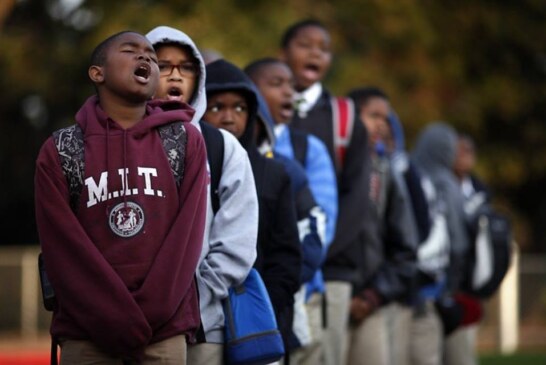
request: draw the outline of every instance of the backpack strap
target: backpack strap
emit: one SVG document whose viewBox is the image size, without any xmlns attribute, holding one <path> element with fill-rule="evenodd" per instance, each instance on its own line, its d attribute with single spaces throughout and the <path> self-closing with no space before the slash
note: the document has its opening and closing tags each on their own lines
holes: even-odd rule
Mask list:
<svg viewBox="0 0 546 365">
<path fill-rule="evenodd" d="M 85 167 L 84 138 L 82 128 L 77 124 L 53 132 L 52 136 L 60 158 L 62 171 L 66 178 L 69 187 L 70 205 L 73 211 L 76 211 L 79 204 L 80 195 L 82 190 L 85 171 Z M 187 136 L 185 129 L 182 122 L 175 122 L 158 128 L 169 163 L 178 187 L 183 178 Z"/>
<path fill-rule="evenodd" d="M 341 170 L 344 164 L 345 160 L 346 151 L 350 143 L 352 136 L 355 113 L 354 104 L 350 99 L 342 97 L 332 97 L 331 100 L 333 123 L 334 145 L 335 163 L 337 170 Z"/>
<path fill-rule="evenodd" d="M 308 146 L 308 138 L 307 134 L 293 128 L 288 127 L 290 139 L 294 155 L 294 157 L 301 165 L 305 167 L 306 163 L 307 152 Z"/>
<path fill-rule="evenodd" d="M 210 191 L 210 195 L 212 207 L 215 214 L 219 209 L 220 205 L 219 190 L 219 184 L 222 172 L 224 157 L 224 138 L 220 131 L 205 122 L 201 121 L 200 124 L 206 147 L 207 153 L 207 158 L 210 168 L 211 180 Z"/>
<path fill-rule="evenodd" d="M 61 166 L 63 173 L 66 177 L 69 189 L 70 205 L 73 211 L 76 211 L 79 204 L 80 194 L 82 189 L 85 165 L 84 152 L 84 143 L 83 132 L 80 126 L 76 124 L 56 131 L 52 135 L 60 158 Z"/>
<path fill-rule="evenodd" d="M 171 168 L 174 177 L 177 185 L 179 187 L 183 178 L 184 170 L 184 164 L 186 152 L 187 138 L 187 134 L 182 122 L 178 121 L 172 123 L 160 126 L 158 129 L 159 134 L 162 140 L 163 146 Z"/>
</svg>

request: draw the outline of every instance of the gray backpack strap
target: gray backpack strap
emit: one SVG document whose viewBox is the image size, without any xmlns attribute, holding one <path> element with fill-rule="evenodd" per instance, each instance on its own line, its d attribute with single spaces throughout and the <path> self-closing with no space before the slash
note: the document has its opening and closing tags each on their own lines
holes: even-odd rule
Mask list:
<svg viewBox="0 0 546 365">
<path fill-rule="evenodd" d="M 60 159 L 62 171 L 66 178 L 68 183 L 71 209 L 75 212 L 79 205 L 79 199 L 83 184 L 85 163 L 84 154 L 84 145 L 83 132 L 80 126 L 76 124 L 69 127 L 58 130 L 52 134 Z"/>
<path fill-rule="evenodd" d="M 60 159 L 62 171 L 66 178 L 69 187 L 70 205 L 74 212 L 77 210 L 83 185 L 85 167 L 83 131 L 79 125 L 76 124 L 69 127 L 58 130 L 53 133 L 54 140 Z M 187 137 L 185 129 L 181 122 L 175 122 L 158 128 L 163 144 L 163 146 L 176 181 L 178 187 L 183 177 Z"/>
<path fill-rule="evenodd" d="M 170 124 L 164 125 L 158 128 L 159 133 L 162 140 L 164 149 L 170 164 L 177 186 L 179 187 L 183 178 L 187 139 L 187 134 L 182 122 L 175 122 Z"/>
</svg>

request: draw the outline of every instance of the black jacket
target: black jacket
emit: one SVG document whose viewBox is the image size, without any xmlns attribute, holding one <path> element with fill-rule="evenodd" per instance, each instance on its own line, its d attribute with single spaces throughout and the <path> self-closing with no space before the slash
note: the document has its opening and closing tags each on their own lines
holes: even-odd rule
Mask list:
<svg viewBox="0 0 546 365">
<path fill-rule="evenodd" d="M 343 167 L 336 166 L 338 188 L 339 210 L 335 236 L 329 249 L 323 271 L 326 280 L 337 280 L 353 282 L 358 279 L 358 267 L 362 265 L 362 252 L 366 239 L 364 230 L 367 200 L 366 196 L 369 184 L 365 169 L 367 161 L 367 136 L 364 128 L 360 121 L 356 118 L 351 140 L 346 153 L 345 162 Z M 301 119 L 297 114 L 291 124 L 294 128 L 313 134 L 325 143 L 332 159 L 335 164 L 334 137 L 332 111 L 329 92 L 324 90 L 318 101 L 308 113 L 306 117 Z"/>
<path fill-rule="evenodd" d="M 379 182 L 379 186 L 377 196 L 373 197 L 368 196 L 368 213 L 366 217 L 367 239 L 363 255 L 364 262 L 360 269 L 360 281 L 355 286 L 356 295 L 365 290 L 372 290 L 382 302 L 387 303 L 394 300 L 407 301 L 412 293 L 414 279 L 416 274 L 417 233 L 407 195 L 403 191 L 403 177 L 395 175 L 388 157 L 375 157 L 372 164 L 373 172 Z"/>
</svg>

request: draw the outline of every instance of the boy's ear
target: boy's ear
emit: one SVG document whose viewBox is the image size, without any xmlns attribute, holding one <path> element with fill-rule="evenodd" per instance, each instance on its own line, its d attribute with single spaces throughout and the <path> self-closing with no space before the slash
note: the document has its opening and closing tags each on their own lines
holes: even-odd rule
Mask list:
<svg viewBox="0 0 546 365">
<path fill-rule="evenodd" d="M 101 66 L 93 65 L 89 67 L 88 72 L 89 77 L 93 83 L 98 84 L 102 83 L 104 80 L 103 70 Z"/>
</svg>

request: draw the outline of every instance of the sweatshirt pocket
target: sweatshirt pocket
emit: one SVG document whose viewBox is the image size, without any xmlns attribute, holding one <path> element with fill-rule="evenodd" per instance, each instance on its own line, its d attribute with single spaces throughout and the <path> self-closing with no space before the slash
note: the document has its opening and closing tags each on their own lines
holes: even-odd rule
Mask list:
<svg viewBox="0 0 546 365">
<path fill-rule="evenodd" d="M 130 291 L 134 291 L 140 288 L 144 280 L 152 262 L 153 261 L 146 261 L 146 262 L 123 264 L 119 264 L 111 265 L 121 279 L 125 284 Z"/>
</svg>

